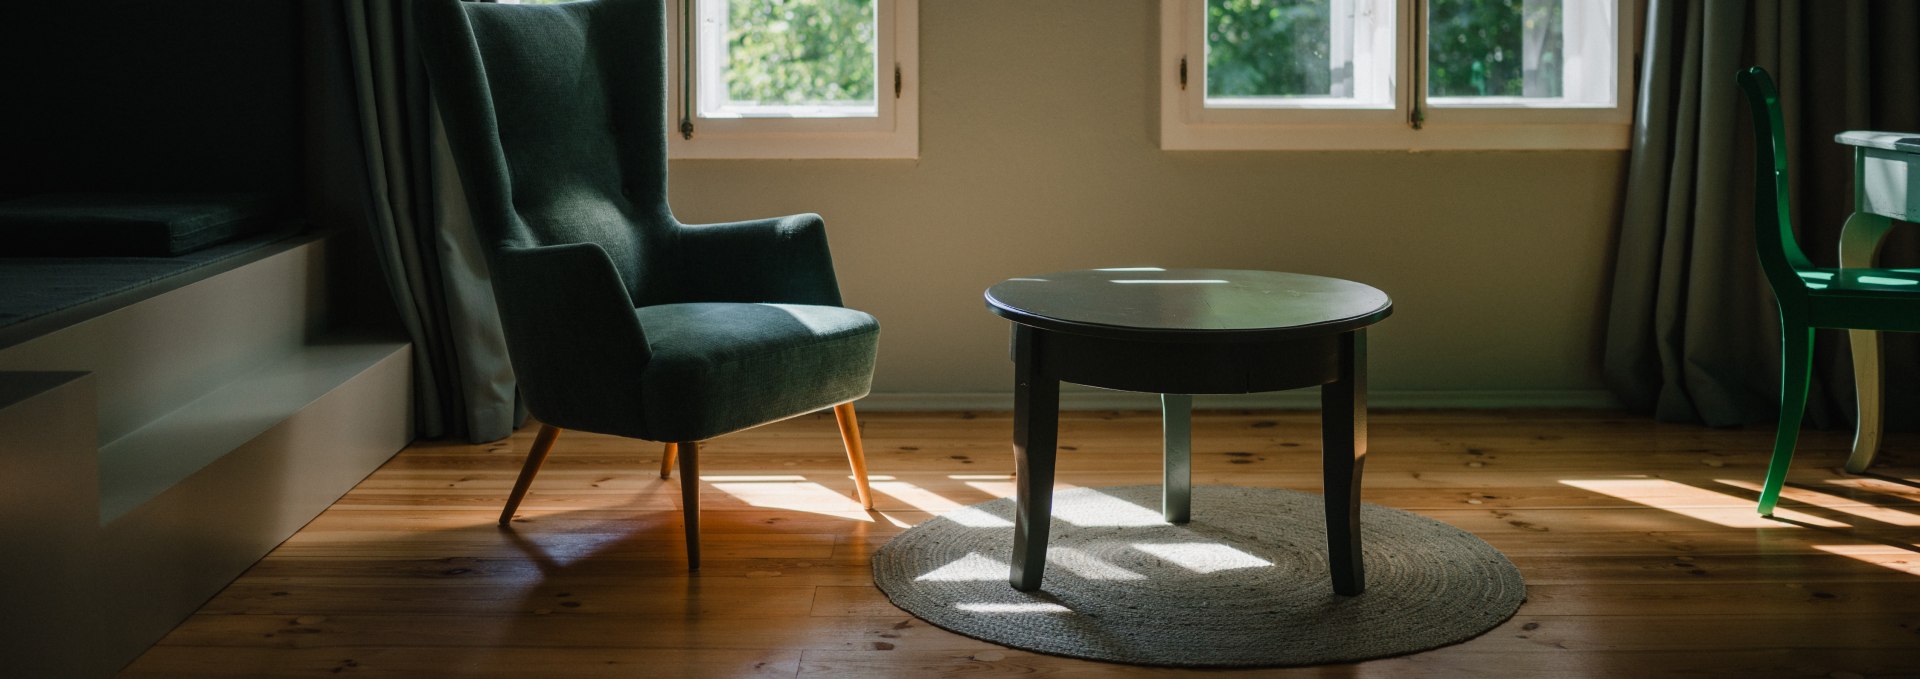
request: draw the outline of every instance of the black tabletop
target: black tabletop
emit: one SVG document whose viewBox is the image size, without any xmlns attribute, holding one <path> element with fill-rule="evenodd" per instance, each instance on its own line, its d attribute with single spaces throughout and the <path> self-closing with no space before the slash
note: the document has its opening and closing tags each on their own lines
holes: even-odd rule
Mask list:
<svg viewBox="0 0 1920 679">
<path fill-rule="evenodd" d="M 1376 323 L 1391 313 L 1391 300 L 1377 288 L 1347 280 L 1300 274 L 1261 271 L 1208 269 L 1113 268 L 1061 272 L 1008 279 L 987 289 L 986 301 L 991 311 L 1012 321 L 1042 329 L 1091 335 L 1146 340 L 1208 341 L 1277 340 L 1350 331 Z"/>
</svg>

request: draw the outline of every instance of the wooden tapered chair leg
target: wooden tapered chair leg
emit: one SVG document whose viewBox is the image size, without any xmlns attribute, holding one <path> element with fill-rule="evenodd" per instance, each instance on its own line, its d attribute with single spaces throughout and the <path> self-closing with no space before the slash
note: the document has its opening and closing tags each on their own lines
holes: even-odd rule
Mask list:
<svg viewBox="0 0 1920 679">
<path fill-rule="evenodd" d="M 677 454 L 677 444 L 673 443 L 666 443 L 663 450 L 660 471 L 660 479 L 670 479 L 672 470 Z"/>
<path fill-rule="evenodd" d="M 544 424 L 539 431 L 499 519 L 499 524 L 504 526 L 508 524 L 528 490 L 532 480 L 537 473 L 561 431 L 558 427 Z"/>
<path fill-rule="evenodd" d="M 683 514 L 689 570 L 698 570 L 700 562 L 699 527 L 698 443 L 689 441 L 678 443 L 683 505 Z"/>
<path fill-rule="evenodd" d="M 858 498 L 863 508 L 870 510 L 874 509 L 859 428 L 853 403 L 846 403 L 835 407 L 834 410 L 853 474 Z"/>
</svg>

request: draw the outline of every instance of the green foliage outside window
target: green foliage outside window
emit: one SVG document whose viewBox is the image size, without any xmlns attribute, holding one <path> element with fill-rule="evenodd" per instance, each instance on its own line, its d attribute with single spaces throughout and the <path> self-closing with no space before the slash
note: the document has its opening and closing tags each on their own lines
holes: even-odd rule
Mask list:
<svg viewBox="0 0 1920 679">
<path fill-rule="evenodd" d="M 1506 96 L 1557 97 L 1562 95 L 1562 0 L 1429 0 L 1429 94 L 1436 96 Z M 1328 95 L 1336 75 L 1329 61 L 1331 0 L 1207 0 L 1207 95 L 1216 97 Z M 1523 51 L 1529 42 L 1540 51 L 1538 68 L 1529 74 L 1523 67 Z"/>
<path fill-rule="evenodd" d="M 1329 56 L 1331 0 L 1207 0 L 1207 95 L 1216 97 L 1329 95 L 1331 91 L 1332 73 Z"/>
<path fill-rule="evenodd" d="M 1429 0 L 1429 93 L 1434 96 L 1514 96 L 1561 97 L 1561 3 L 1517 0 Z M 1527 32 L 1532 32 L 1541 51 L 1536 83 L 1527 84 L 1523 66 L 1523 51 Z"/>
<path fill-rule="evenodd" d="M 729 98 L 734 102 L 781 105 L 868 102 L 875 99 L 875 0 L 724 0 L 728 3 L 726 84 Z M 1562 95 L 1562 0 L 1429 0 L 1429 94 L 1436 96 L 1506 96 L 1557 97 Z M 1332 0 L 1207 0 L 1207 96 L 1326 96 L 1340 77 L 1329 62 Z M 1522 51 L 1530 44 L 1539 51 L 1537 70 L 1524 70 Z M 520 0 L 544 4 L 555 0 Z"/>
<path fill-rule="evenodd" d="M 726 84 L 729 98 L 735 102 L 765 104 L 808 104 L 875 101 L 875 78 L 876 20 L 873 0 L 728 0 Z"/>
<path fill-rule="evenodd" d="M 875 101 L 876 14 L 873 0 L 727 0 L 725 80 L 729 99 L 740 104 L 795 105 Z M 523 4 L 555 4 L 571 0 L 518 0 Z"/>
</svg>

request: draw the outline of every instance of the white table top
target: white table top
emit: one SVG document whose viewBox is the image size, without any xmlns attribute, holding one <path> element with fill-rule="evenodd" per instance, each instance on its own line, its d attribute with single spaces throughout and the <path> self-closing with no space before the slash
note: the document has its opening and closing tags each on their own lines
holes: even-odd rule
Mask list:
<svg viewBox="0 0 1920 679">
<path fill-rule="evenodd" d="M 1841 144 L 1910 153 L 1920 153 L 1920 132 L 1860 131 L 1847 131 L 1836 135 L 1835 140 Z"/>
</svg>

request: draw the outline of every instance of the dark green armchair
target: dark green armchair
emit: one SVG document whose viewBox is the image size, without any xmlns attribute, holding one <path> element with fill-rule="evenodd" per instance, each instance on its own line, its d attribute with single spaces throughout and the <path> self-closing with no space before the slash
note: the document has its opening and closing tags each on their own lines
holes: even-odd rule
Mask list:
<svg viewBox="0 0 1920 679">
<path fill-rule="evenodd" d="M 698 441 L 833 406 L 863 505 L 872 508 L 853 402 L 869 393 L 879 327 L 871 315 L 842 307 L 822 221 L 813 214 L 727 224 L 689 225 L 676 221 L 667 203 L 665 12 L 661 0 L 596 0 L 540 6 L 424 0 L 417 5 L 422 50 L 475 225 L 488 259 L 511 362 L 523 397 L 542 427 L 500 518 L 507 524 L 562 428 L 664 442 L 662 478 L 679 459 L 690 569 L 698 567 Z"/>
</svg>

